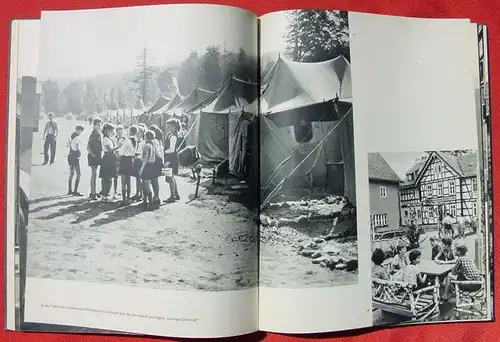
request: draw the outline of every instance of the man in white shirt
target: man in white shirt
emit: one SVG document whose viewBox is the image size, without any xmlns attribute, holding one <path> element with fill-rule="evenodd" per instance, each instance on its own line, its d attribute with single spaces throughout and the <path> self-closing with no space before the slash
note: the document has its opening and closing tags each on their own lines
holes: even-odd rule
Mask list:
<svg viewBox="0 0 500 342">
<path fill-rule="evenodd" d="M 131 178 L 134 174 L 134 159 L 136 151 L 136 135 L 137 131 L 135 127 L 131 127 L 129 131 L 130 134 L 129 137 L 124 137 L 121 143 L 120 152 L 120 163 L 119 172 L 121 180 L 122 195 L 122 199 L 121 205 L 127 205 L 130 203 L 131 185 Z"/>
<path fill-rule="evenodd" d="M 81 138 L 80 136 L 84 129 L 81 125 L 77 125 L 74 133 L 72 133 L 71 137 L 68 143 L 69 150 L 67 158 L 68 164 L 70 169 L 70 173 L 68 181 L 68 195 L 78 196 L 82 196 L 82 194 L 78 192 L 78 188 L 80 180 L 81 172 L 80 166 L 79 159 L 81 155 Z M 73 178 L 76 174 L 75 182 L 73 188 Z"/>
<path fill-rule="evenodd" d="M 49 161 L 49 148 L 50 150 L 50 164 L 53 164 L 55 160 L 56 144 L 56 140 L 58 133 L 58 127 L 57 122 L 53 121 L 54 114 L 49 112 L 48 117 L 49 121 L 46 124 L 43 135 L 44 143 L 44 161 L 43 165 L 46 165 Z"/>
</svg>

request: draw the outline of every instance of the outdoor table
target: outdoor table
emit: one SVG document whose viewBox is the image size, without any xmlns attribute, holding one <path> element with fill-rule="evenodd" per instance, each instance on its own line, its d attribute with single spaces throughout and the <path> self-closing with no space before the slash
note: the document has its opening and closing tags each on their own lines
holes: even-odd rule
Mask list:
<svg viewBox="0 0 500 342">
<path fill-rule="evenodd" d="M 437 263 L 433 260 L 421 260 L 418 266 L 418 268 L 419 272 L 424 273 L 428 275 L 435 276 L 437 280 L 440 276 L 441 276 L 445 275 L 451 271 L 454 267 L 456 263 L 448 264 L 439 264 Z"/>
<path fill-rule="evenodd" d="M 439 264 L 432 260 L 421 260 L 418 266 L 419 273 L 424 273 L 434 277 L 435 285 L 440 286 L 439 282 L 440 277 L 446 275 L 455 267 L 455 263 Z M 438 291 L 438 299 L 441 295 Z"/>
</svg>

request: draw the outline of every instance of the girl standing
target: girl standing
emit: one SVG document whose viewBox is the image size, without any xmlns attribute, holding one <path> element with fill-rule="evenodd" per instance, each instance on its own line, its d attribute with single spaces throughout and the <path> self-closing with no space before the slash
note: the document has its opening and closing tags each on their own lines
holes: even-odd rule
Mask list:
<svg viewBox="0 0 500 342">
<path fill-rule="evenodd" d="M 178 132 L 180 129 L 180 124 L 178 120 L 172 118 L 166 121 L 168 134 L 165 143 L 165 162 L 168 167 L 172 169 L 172 173 L 171 177 L 166 177 L 166 180 L 169 185 L 170 189 L 170 197 L 163 202 L 167 203 L 172 203 L 176 201 L 180 200 L 176 181 L 175 176 L 178 175 L 179 163 L 177 152 L 177 148 Z"/>
<path fill-rule="evenodd" d="M 102 142 L 104 155 L 103 156 L 101 166 L 100 173 L 102 188 L 102 201 L 108 201 L 108 197 L 111 189 L 112 179 L 116 177 L 116 160 L 115 151 L 117 148 L 114 143 L 112 138 L 114 133 L 114 126 L 111 124 L 105 124 L 102 131 L 103 135 Z"/>
<path fill-rule="evenodd" d="M 155 177 L 151 181 L 151 183 L 154 195 L 153 197 L 153 201 L 155 209 L 159 208 L 161 202 L 159 196 L 159 177 L 162 175 L 164 151 L 163 142 L 163 134 L 161 130 L 155 125 L 150 126 L 150 130 L 154 132 L 155 136 L 152 142 L 155 150 L 156 155 L 155 166 L 155 171 L 154 173 Z"/>
<path fill-rule="evenodd" d="M 156 153 L 155 148 L 152 141 L 154 140 L 155 136 L 154 132 L 148 130 L 145 134 L 145 142 L 142 153 L 142 163 L 141 167 L 139 171 L 139 175 L 141 176 L 143 188 L 143 200 L 144 210 L 149 210 L 153 209 L 153 195 L 151 189 L 151 180 L 155 178 L 156 176 L 155 164 L 156 160 Z"/>
<path fill-rule="evenodd" d="M 124 137 L 121 143 L 120 151 L 119 174 L 121 179 L 122 197 L 122 201 L 119 205 L 127 205 L 130 203 L 131 183 L 131 177 L 134 171 L 133 168 L 133 159 L 135 154 L 136 140 L 135 141 L 136 127 L 131 127 L 129 131 L 130 135 L 129 138 Z"/>
</svg>

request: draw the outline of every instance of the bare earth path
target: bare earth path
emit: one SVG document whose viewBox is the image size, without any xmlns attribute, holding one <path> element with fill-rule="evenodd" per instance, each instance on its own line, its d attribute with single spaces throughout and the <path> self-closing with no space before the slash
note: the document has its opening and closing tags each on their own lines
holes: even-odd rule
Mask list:
<svg viewBox="0 0 500 342">
<path fill-rule="evenodd" d="M 164 205 L 155 212 L 142 212 L 138 204 L 120 209 L 116 203 L 88 202 L 88 197 L 90 171 L 86 163 L 86 154 L 81 157 L 82 175 L 80 190 L 86 197 L 67 196 L 67 177 L 69 173 L 66 161 L 66 141 L 78 122 L 59 119 L 61 132 L 58 142 L 56 161 L 53 165 L 40 165 L 43 160 L 43 143 L 40 133 L 35 133 L 34 140 L 31 185 L 30 221 L 28 227 L 28 276 L 35 277 L 92 282 L 177 290 L 205 290 L 209 291 L 236 290 L 256 286 L 257 280 L 257 231 L 248 211 L 240 204 L 231 201 L 225 196 L 215 196 L 202 193 L 200 198 L 186 205 L 187 198 L 194 193 L 194 184 L 182 176 L 178 179 L 181 201 L 174 204 Z M 169 196 L 168 186 L 161 180 L 161 195 L 163 199 Z M 86 143 L 90 128 L 89 124 L 85 124 L 83 139 Z"/>
</svg>

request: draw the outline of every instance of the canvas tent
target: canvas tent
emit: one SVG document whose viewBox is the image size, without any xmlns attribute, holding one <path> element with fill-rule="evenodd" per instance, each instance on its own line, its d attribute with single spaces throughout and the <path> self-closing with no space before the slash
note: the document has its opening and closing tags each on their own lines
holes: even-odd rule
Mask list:
<svg viewBox="0 0 500 342">
<path fill-rule="evenodd" d="M 153 106 L 144 113 L 143 113 L 139 119 L 140 122 L 148 123 L 150 125 L 154 124 L 158 126 L 162 126 L 162 118 L 163 114 L 180 103 L 183 99 L 182 95 L 177 93 L 170 99 L 162 96 L 157 100 Z"/>
<path fill-rule="evenodd" d="M 347 196 L 353 203 L 356 197 L 355 188 L 351 71 L 349 62 L 342 56 L 321 63 L 304 63 L 288 61 L 280 56 L 268 75 L 261 98 L 260 148 L 261 152 L 261 197 L 266 198 L 278 188 L 322 188 L 333 193 Z"/>
<path fill-rule="evenodd" d="M 220 89 L 203 103 L 191 111 L 195 116 L 193 125 L 189 131 L 187 141 L 188 145 L 196 145 L 202 158 L 208 162 L 221 162 L 228 159 L 230 172 L 237 174 L 243 174 L 245 157 L 247 153 L 248 142 L 251 137 L 250 130 L 251 123 L 257 112 L 257 108 L 254 104 L 258 97 L 258 84 L 245 81 L 229 76 Z"/>
<path fill-rule="evenodd" d="M 175 106 L 169 110 L 169 114 L 176 116 L 180 116 L 185 113 L 189 113 L 191 109 L 192 109 L 203 103 L 208 98 L 214 94 L 214 92 L 200 88 L 200 87 L 196 86 L 184 99 Z"/>
</svg>

